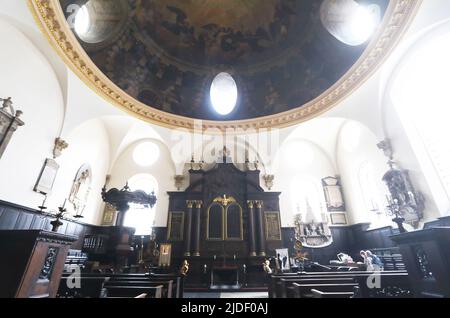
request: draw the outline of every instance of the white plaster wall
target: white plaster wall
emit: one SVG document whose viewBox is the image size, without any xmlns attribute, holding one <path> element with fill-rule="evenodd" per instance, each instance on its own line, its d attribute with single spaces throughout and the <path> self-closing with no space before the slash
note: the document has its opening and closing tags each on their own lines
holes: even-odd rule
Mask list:
<svg viewBox="0 0 450 318">
<path fill-rule="evenodd" d="M 0 75 L 0 97 L 12 97 L 15 108 L 23 111 L 22 120 L 26 123 L 14 135 L 3 156 L 0 160 L 0 199 L 35 208 L 42 202 L 42 196 L 34 192 L 33 189 L 45 159 L 51 157 L 54 141 L 58 134 L 63 120 L 64 112 L 63 96 L 56 76 L 50 65 L 45 58 L 31 42 L 19 31 L 11 25 L 0 19 L 0 36 L 2 43 L 0 53 L 1 68 Z"/>
<path fill-rule="evenodd" d="M 322 178 L 337 175 L 333 165 L 322 148 L 317 144 L 308 140 L 302 139 L 293 139 L 287 142 L 280 148 L 280 152 L 277 160 L 279 160 L 278 168 L 275 172 L 275 185 L 272 191 L 281 192 L 280 199 L 280 204 L 281 222 L 283 227 L 289 227 L 294 225 L 294 216 L 297 212 L 294 203 L 296 199 L 297 193 L 292 186 L 293 181 L 297 179 L 312 179 L 316 181 L 320 184 Z M 302 163 L 302 158 L 296 158 L 292 157 L 292 147 L 300 146 L 303 150 L 307 150 L 310 154 L 308 156 L 310 160 L 306 160 Z"/>
<path fill-rule="evenodd" d="M 169 155 L 169 150 L 176 143 L 170 130 L 133 119 L 98 96 L 73 74 L 62 67 L 56 54 L 47 54 L 52 49 L 38 31 L 24 0 L 3 0 L 0 9 L 0 16 L 27 31 L 25 36 L 14 27 L 0 20 L 0 34 L 2 41 L 0 61 L 4 61 L 0 75 L 0 97 L 13 96 L 16 105 L 24 112 L 25 126 L 18 130 L 0 162 L 0 198 L 20 204 L 35 207 L 41 203 L 41 196 L 31 191 L 45 158 L 50 157 L 54 139 L 59 135 L 62 126 L 62 137 L 72 145 L 61 158 L 61 173 L 58 177 L 53 202 L 60 204 L 67 195 L 78 167 L 83 160 L 93 160 L 98 153 L 103 153 L 96 168 L 99 183 L 102 178 L 103 164 L 109 164 L 109 172 L 113 177 L 111 185 L 122 186 L 127 179 L 137 173 L 148 172 L 155 176 L 161 186 L 156 218 L 157 225 L 165 225 L 167 212 L 167 190 L 174 190 L 173 178 L 175 171 Z M 385 171 L 385 159 L 375 145 L 386 136 L 392 139 L 397 159 L 402 167 L 410 170 L 412 180 L 425 195 L 427 200 L 426 219 L 432 219 L 444 213 L 446 209 L 438 202 L 441 194 L 431 189 L 424 175 L 417 150 L 412 148 L 407 134 L 394 109 L 384 97 L 393 71 L 415 40 L 432 26 L 449 19 L 450 4 L 448 0 L 424 1 L 416 18 L 400 44 L 378 72 L 331 111 L 314 120 L 278 131 L 280 145 L 286 140 L 302 139 L 313 144 L 321 159 L 316 161 L 313 166 L 290 170 L 281 159 L 278 167 L 272 166 L 264 167 L 271 173 L 275 174 L 275 191 L 288 190 L 293 171 L 300 174 L 312 174 L 319 178 L 332 174 L 341 174 L 352 223 L 364 221 L 366 217 L 361 208 L 352 179 L 354 165 L 364 160 L 374 160 L 381 171 Z M 161 153 L 166 152 L 159 162 L 149 169 L 137 168 L 132 161 L 130 152 L 135 143 L 144 138 L 160 139 Z M 365 127 L 361 142 L 354 153 L 347 153 L 337 141 L 340 127 L 345 119 L 357 120 Z M 291 224 L 291 201 L 288 194 L 283 193 L 281 200 L 282 223 L 285 227 Z M 101 216 L 101 203 L 94 201 L 85 221 L 97 222 Z M 96 132 L 95 138 L 88 138 L 79 129 L 86 123 L 87 131 Z M 89 121 L 101 117 L 106 127 L 106 132 L 98 122 Z M 120 120 L 108 120 L 103 116 L 120 115 Z M 71 155 L 77 164 L 70 162 Z M 85 153 L 84 149 L 90 149 L 89 154 Z M 180 164 L 180 172 L 184 165 Z"/>
<path fill-rule="evenodd" d="M 48 206 L 54 208 L 62 205 L 65 199 L 69 197 L 75 177 L 80 167 L 85 164 L 89 164 L 92 172 L 92 179 L 91 188 L 86 209 L 84 209 L 82 222 L 93 224 L 101 224 L 103 204 L 101 197 L 101 190 L 104 184 L 109 167 L 110 158 L 109 139 L 107 132 L 102 121 L 98 119 L 93 119 L 81 125 L 72 131 L 66 139 L 69 146 L 57 160 L 60 166 L 54 187 L 54 191 L 48 202 Z M 68 212 L 73 214 L 73 209 L 69 203 L 67 203 Z"/>
<path fill-rule="evenodd" d="M 365 126 L 358 122 L 354 121 L 348 120 L 342 126 L 338 135 L 336 158 L 339 174 L 341 177 L 341 182 L 347 210 L 349 223 L 353 224 L 365 222 L 370 222 L 370 211 L 367 210 L 367 206 L 362 198 L 361 183 L 359 177 L 360 166 L 365 162 L 369 162 L 373 166 L 375 177 L 379 191 L 382 196 L 387 193 L 387 189 L 382 180 L 383 175 L 389 168 L 387 164 L 388 159 L 384 156 L 382 151 L 377 146 L 378 140 L 374 134 Z"/>
</svg>

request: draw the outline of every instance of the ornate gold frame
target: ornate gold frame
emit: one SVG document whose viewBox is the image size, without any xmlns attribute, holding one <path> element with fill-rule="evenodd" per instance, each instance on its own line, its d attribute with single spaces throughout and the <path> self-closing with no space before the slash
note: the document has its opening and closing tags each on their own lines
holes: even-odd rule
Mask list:
<svg viewBox="0 0 450 318">
<path fill-rule="evenodd" d="M 208 129 L 224 131 L 228 129 L 233 129 L 240 131 L 247 129 L 255 129 L 290 126 L 313 118 L 330 109 L 364 83 L 378 68 L 399 41 L 407 29 L 421 4 L 423 0 L 391 0 L 384 20 L 380 30 L 358 61 L 339 81 L 318 97 L 302 106 L 292 110 L 269 116 L 246 120 L 230 121 L 211 121 L 203 120 L 199 128 L 199 122 L 191 118 L 170 114 L 148 106 L 131 97 L 105 76 L 91 60 L 78 41 L 66 22 L 63 11 L 58 0 L 28 0 L 29 7 L 38 25 L 53 47 L 71 69 L 92 89 L 107 101 L 134 116 L 151 123 L 170 128 L 184 128 L 189 130 Z"/>
<path fill-rule="evenodd" d="M 219 197 L 214 199 L 212 203 L 208 207 L 207 211 L 206 226 L 206 239 L 209 241 L 242 241 L 244 233 L 243 228 L 243 210 L 241 205 L 232 197 L 227 198 L 224 194 L 224 197 Z M 227 223 L 227 212 L 230 205 L 238 205 L 240 212 L 240 238 L 228 238 Z M 210 211 L 212 207 L 217 205 L 221 207 L 222 211 L 222 235 L 221 239 L 217 238 L 210 238 L 209 233 L 209 229 Z"/>
</svg>

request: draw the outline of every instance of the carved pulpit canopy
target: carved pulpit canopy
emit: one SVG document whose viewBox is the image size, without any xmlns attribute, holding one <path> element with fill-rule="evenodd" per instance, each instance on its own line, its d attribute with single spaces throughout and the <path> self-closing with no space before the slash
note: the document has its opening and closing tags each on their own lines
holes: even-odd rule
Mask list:
<svg viewBox="0 0 450 318">
<path fill-rule="evenodd" d="M 118 226 L 122 226 L 126 213 L 129 209 L 129 204 L 132 203 L 139 204 L 152 207 L 156 204 L 157 199 L 154 192 L 148 194 L 142 190 L 132 191 L 131 192 L 128 183 L 121 189 L 113 188 L 107 191 L 105 186 L 102 190 L 102 198 L 105 203 L 108 203 L 115 207 L 119 213 L 117 222 L 116 222 Z"/>
</svg>

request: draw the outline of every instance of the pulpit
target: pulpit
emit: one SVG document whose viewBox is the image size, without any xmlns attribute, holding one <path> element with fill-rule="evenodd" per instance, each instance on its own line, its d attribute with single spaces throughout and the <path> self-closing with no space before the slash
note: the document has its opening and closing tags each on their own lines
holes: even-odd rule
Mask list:
<svg viewBox="0 0 450 318">
<path fill-rule="evenodd" d="M 76 241 L 78 237 L 63 235 L 58 233 L 39 230 L 5 230 L 0 232 L 0 256 L 2 260 L 0 263 L 0 298 L 54 298 L 56 295 L 64 267 L 65 261 L 69 250 L 72 243 Z"/>
</svg>

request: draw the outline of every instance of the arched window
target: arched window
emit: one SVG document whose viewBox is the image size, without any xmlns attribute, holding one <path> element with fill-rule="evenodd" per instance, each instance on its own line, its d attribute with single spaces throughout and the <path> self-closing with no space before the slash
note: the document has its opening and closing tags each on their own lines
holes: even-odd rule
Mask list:
<svg viewBox="0 0 450 318">
<path fill-rule="evenodd" d="M 130 204 L 130 208 L 126 215 L 124 222 L 124 226 L 136 228 L 135 235 L 143 236 L 152 234 L 152 227 L 154 223 L 155 215 L 156 205 L 152 208 L 146 206 L 135 204 Z M 152 176 L 148 174 L 138 174 L 129 179 L 128 184 L 132 192 L 133 191 L 140 190 L 149 193 L 153 192 L 158 193 L 158 184 L 156 179 Z"/>
<path fill-rule="evenodd" d="M 371 228 L 374 228 L 387 225 L 391 223 L 390 218 L 387 217 L 385 209 L 387 204 L 381 188 L 383 185 L 381 178 L 377 178 L 375 172 L 373 164 L 368 161 L 364 161 L 360 166 L 357 172 L 358 176 L 359 188 L 361 193 L 360 197 L 369 221 L 371 222 Z"/>
<path fill-rule="evenodd" d="M 450 206 L 450 147 L 447 139 L 450 134 L 450 127 L 448 119 L 450 115 L 450 104 L 448 96 L 448 84 L 450 80 L 450 33 L 447 25 L 436 31 L 435 35 L 427 36 L 405 59 L 394 80 L 390 92 L 390 97 L 403 125 L 433 194 L 442 210 L 447 210 Z"/>
<path fill-rule="evenodd" d="M 225 200 L 219 197 L 215 199 L 208 208 L 207 213 L 207 238 L 210 240 L 243 240 L 243 213 L 242 208 L 232 196 Z"/>
</svg>

